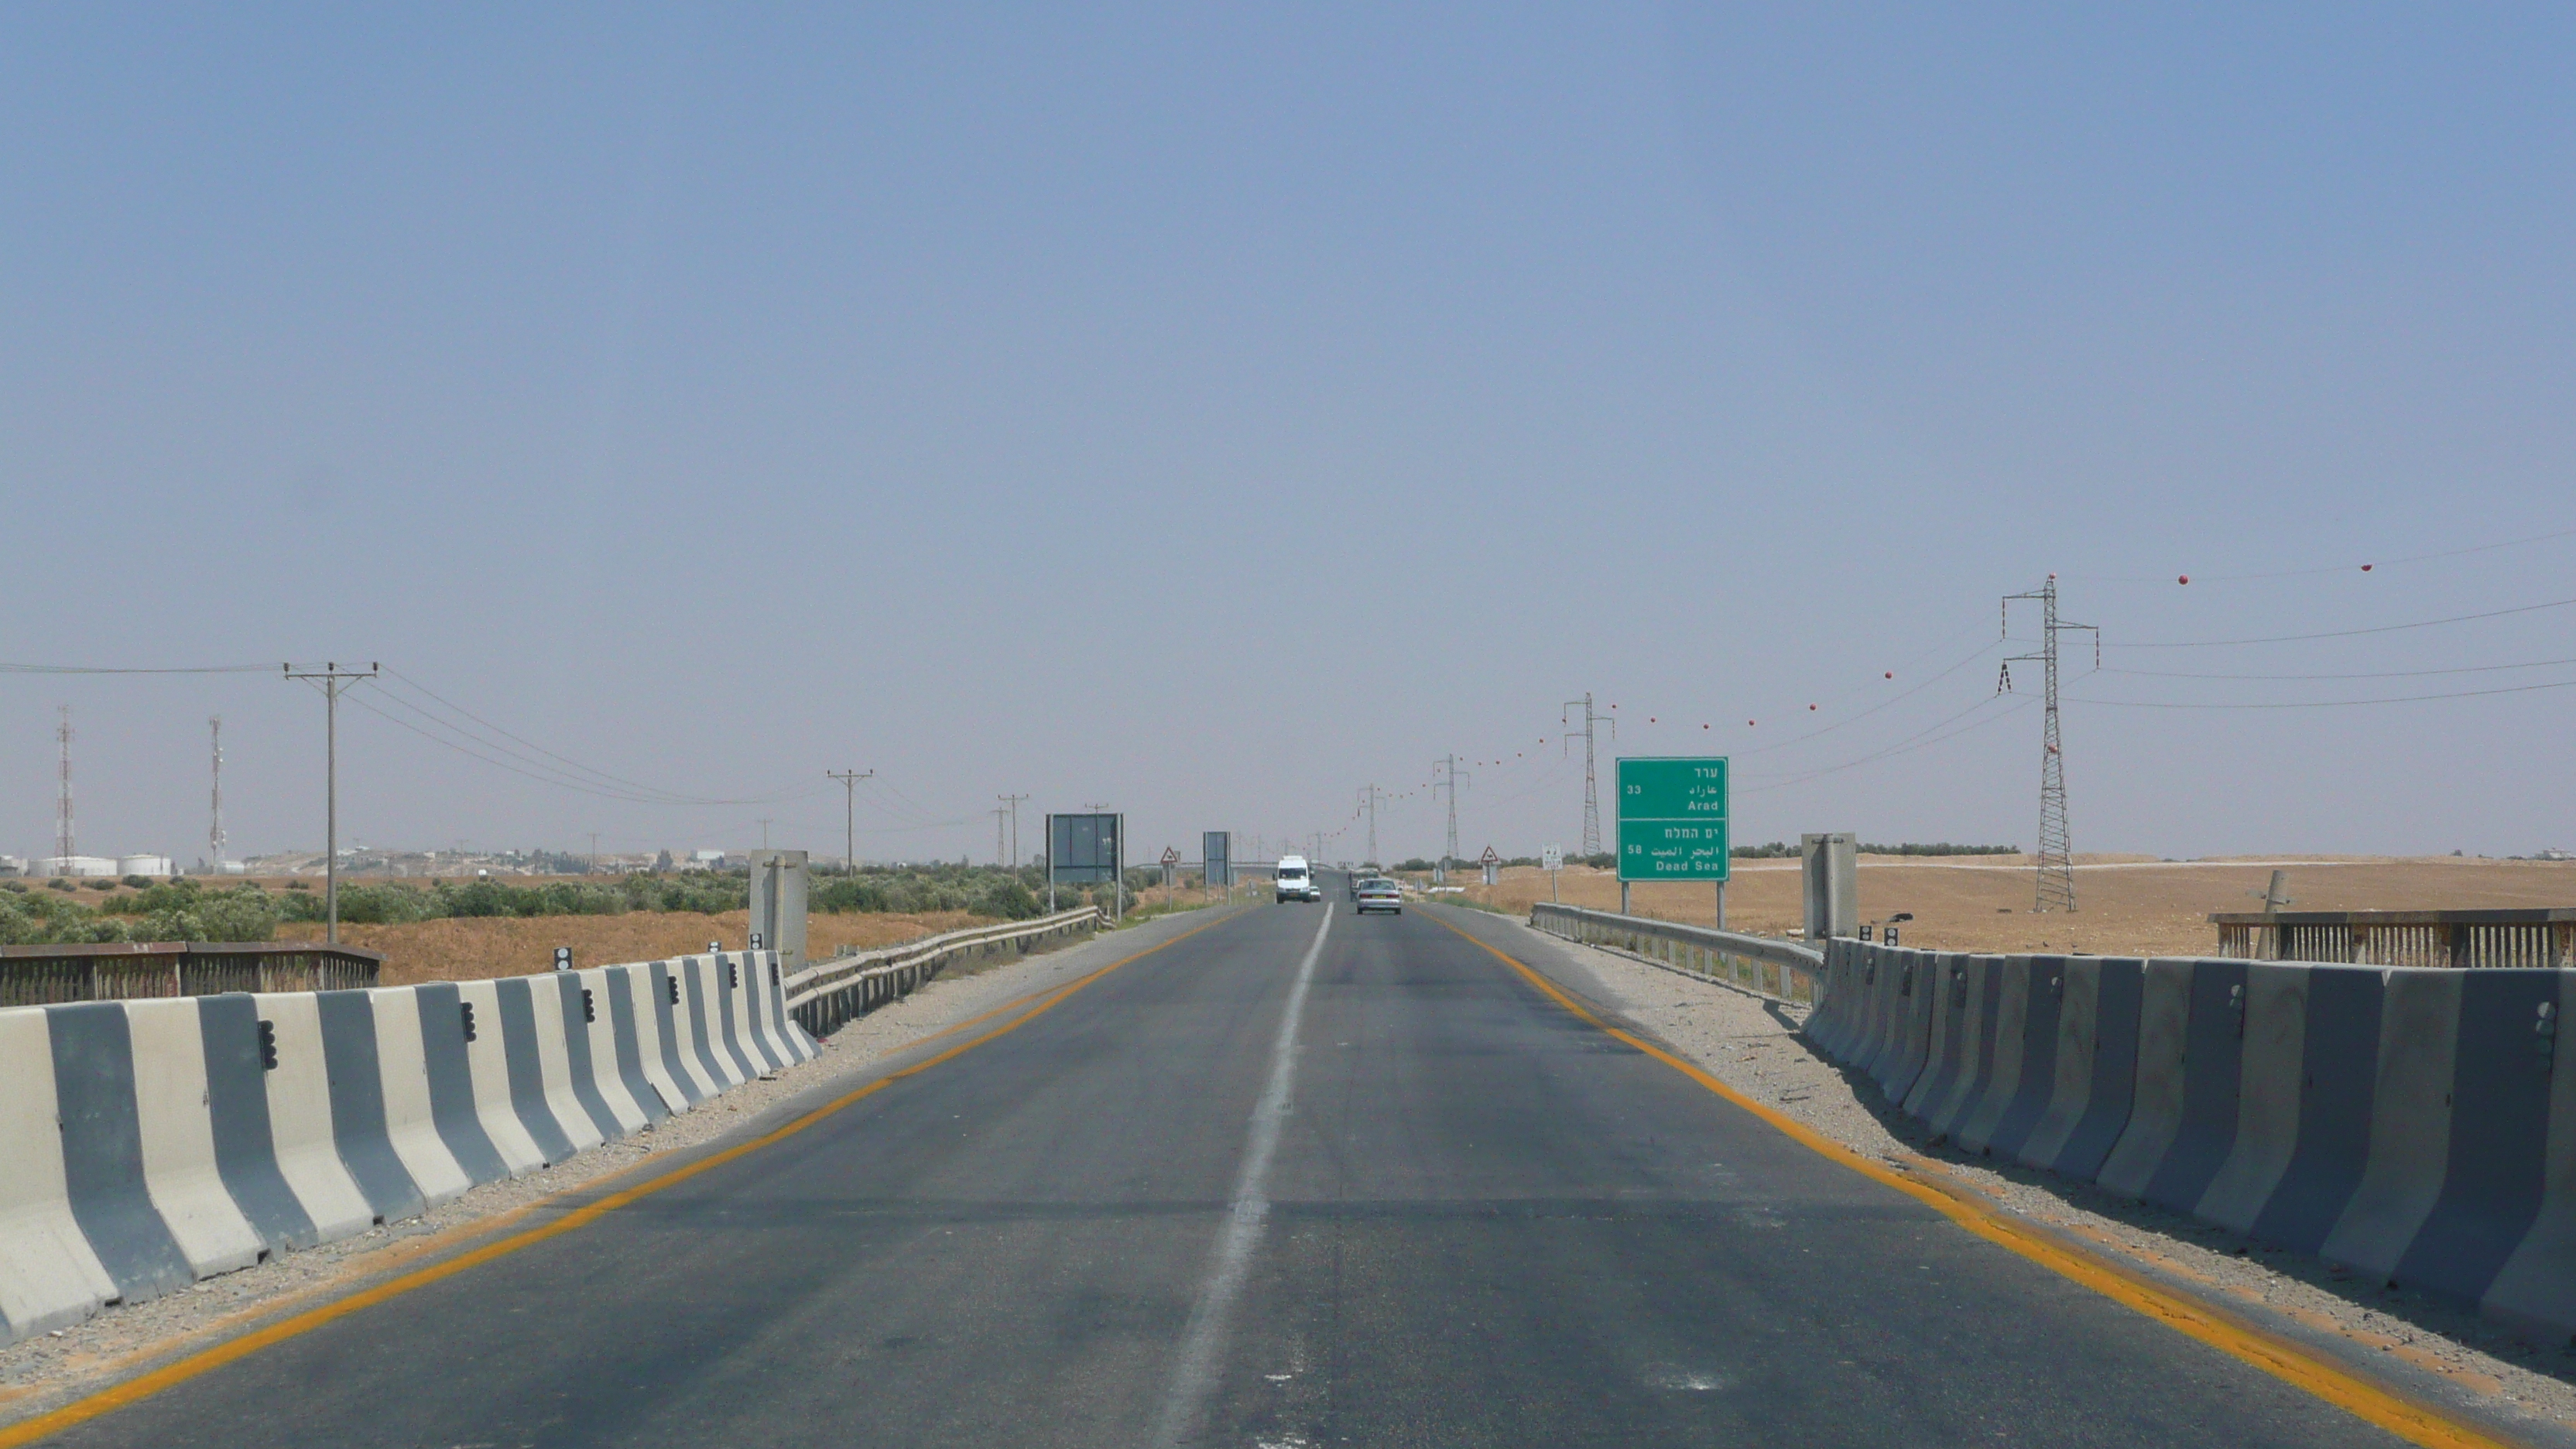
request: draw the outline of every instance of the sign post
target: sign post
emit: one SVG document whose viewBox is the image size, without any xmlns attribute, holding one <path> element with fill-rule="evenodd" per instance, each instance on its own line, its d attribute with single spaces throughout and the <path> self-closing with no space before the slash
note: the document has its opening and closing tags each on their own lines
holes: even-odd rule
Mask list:
<svg viewBox="0 0 2576 1449">
<path fill-rule="evenodd" d="M 1718 924 L 1724 927 L 1724 888 L 1730 874 L 1729 763 L 1726 757 L 1651 757 L 1617 759 L 1618 806 L 1617 811 L 1618 866 L 1623 914 L 1629 911 L 1629 887 L 1635 881 L 1707 881 L 1716 884 Z"/>
<path fill-rule="evenodd" d="M 1551 883 L 1551 903 L 1559 902 L 1559 874 L 1562 864 L 1562 850 L 1558 844 L 1547 844 L 1542 848 L 1542 867 L 1549 874 Z"/>
<path fill-rule="evenodd" d="M 1490 888 L 1497 884 L 1498 870 L 1501 859 L 1490 843 L 1482 853 L 1479 862 L 1482 869 L 1483 885 Z"/>
<path fill-rule="evenodd" d="M 1160 861 L 1163 872 L 1163 883 L 1168 903 L 1173 896 L 1175 885 L 1175 870 L 1181 858 L 1176 848 L 1168 846 Z"/>
</svg>

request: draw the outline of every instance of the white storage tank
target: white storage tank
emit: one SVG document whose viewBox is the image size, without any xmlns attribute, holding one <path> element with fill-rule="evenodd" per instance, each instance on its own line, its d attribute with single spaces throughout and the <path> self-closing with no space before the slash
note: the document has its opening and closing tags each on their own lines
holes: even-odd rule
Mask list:
<svg viewBox="0 0 2576 1449">
<path fill-rule="evenodd" d="M 156 855 L 128 855 L 119 857 L 116 861 L 115 875 L 124 876 L 167 877 L 173 873 L 172 858 Z"/>
<path fill-rule="evenodd" d="M 75 855 L 67 857 L 46 857 L 34 861 L 30 875 L 52 877 L 88 877 L 117 875 L 117 861 L 112 858 Z"/>
</svg>

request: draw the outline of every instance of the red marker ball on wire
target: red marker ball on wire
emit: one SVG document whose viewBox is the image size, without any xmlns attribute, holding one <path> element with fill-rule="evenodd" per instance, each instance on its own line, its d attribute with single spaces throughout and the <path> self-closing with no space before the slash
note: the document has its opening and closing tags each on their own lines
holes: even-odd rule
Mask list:
<svg viewBox="0 0 2576 1449">
<path fill-rule="evenodd" d="M 2187 585 L 2190 581 L 2188 575 L 2178 576 L 2178 583 L 2182 585 Z"/>
</svg>

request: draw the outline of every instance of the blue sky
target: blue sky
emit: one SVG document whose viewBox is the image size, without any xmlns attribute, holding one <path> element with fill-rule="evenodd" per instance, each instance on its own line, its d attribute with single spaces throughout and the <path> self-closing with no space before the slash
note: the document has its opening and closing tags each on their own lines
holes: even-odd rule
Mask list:
<svg viewBox="0 0 2576 1449">
<path fill-rule="evenodd" d="M 2228 709 L 2571 682 L 2576 654 L 2575 608 L 2289 644 L 2142 650 L 2141 644 L 2333 633 L 2576 598 L 2570 506 L 2576 17 L 2545 7 L 1670 8 L 1540 8 L 11 8 L 0 25 L 0 484 L 9 495 L 11 663 L 143 666 L 367 659 L 553 755 L 702 804 L 610 798 L 512 774 L 396 727 L 393 698 L 343 717 L 344 833 L 371 842 L 631 848 L 839 843 L 838 767 L 866 767 L 863 855 L 990 854 L 994 794 L 1123 805 L 1149 854 L 1214 827 L 1279 837 L 1346 826 L 1359 785 L 1416 791 L 1448 750 L 1471 762 L 1461 834 L 1515 853 L 1575 836 L 1580 779 L 1554 740 L 1562 700 L 1617 702 L 1624 751 L 1737 755 L 1741 839 L 1847 827 L 1871 837 L 2032 841 L 2039 720 L 1993 695 L 1997 598 L 2059 573 L 2068 617 L 2101 625 L 2116 673 L 2068 683 L 2068 768 L 2079 849 L 2513 851 L 2571 844 L 2564 688 L 2356 708 Z M 55 707 L 74 706 L 83 849 L 202 853 L 206 715 L 226 716 L 228 820 L 237 849 L 318 845 L 319 700 L 260 675 L 83 677 L 0 675 L 0 851 L 50 850 Z M 1380 815 L 1388 854 L 1437 851 L 1439 815 L 1419 793 Z"/>
</svg>

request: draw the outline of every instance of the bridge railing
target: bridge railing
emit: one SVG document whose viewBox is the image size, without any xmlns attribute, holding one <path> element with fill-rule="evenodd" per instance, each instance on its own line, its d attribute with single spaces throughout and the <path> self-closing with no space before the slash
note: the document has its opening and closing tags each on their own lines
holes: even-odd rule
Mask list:
<svg viewBox="0 0 2576 1449">
<path fill-rule="evenodd" d="M 2576 968 L 2576 908 L 2521 908 L 2511 909 L 2410 911 L 2334 911 L 2212 914 L 2219 936 L 2218 956 L 2239 959 L 2440 968 Z"/>
<path fill-rule="evenodd" d="M 1023 954 L 1042 945 L 1095 930 L 1106 919 L 1100 908 L 1088 906 L 1031 920 L 963 930 L 816 963 L 785 978 L 786 1008 L 811 1036 L 822 1037 L 853 1018 L 906 995 L 961 961 Z"/>
<path fill-rule="evenodd" d="M 1531 926 L 1569 940 L 1616 948 L 1779 1000 L 1812 1006 L 1823 998 L 1824 953 L 1817 948 L 1781 940 L 1667 921 L 1543 902 L 1532 907 Z"/>
<path fill-rule="evenodd" d="M 379 953 L 317 943 L 114 942 L 0 947 L 0 1006 L 28 1006 L 104 1000 L 205 996 L 231 992 L 273 992 L 333 990 L 377 986 L 384 957 Z"/>
</svg>

